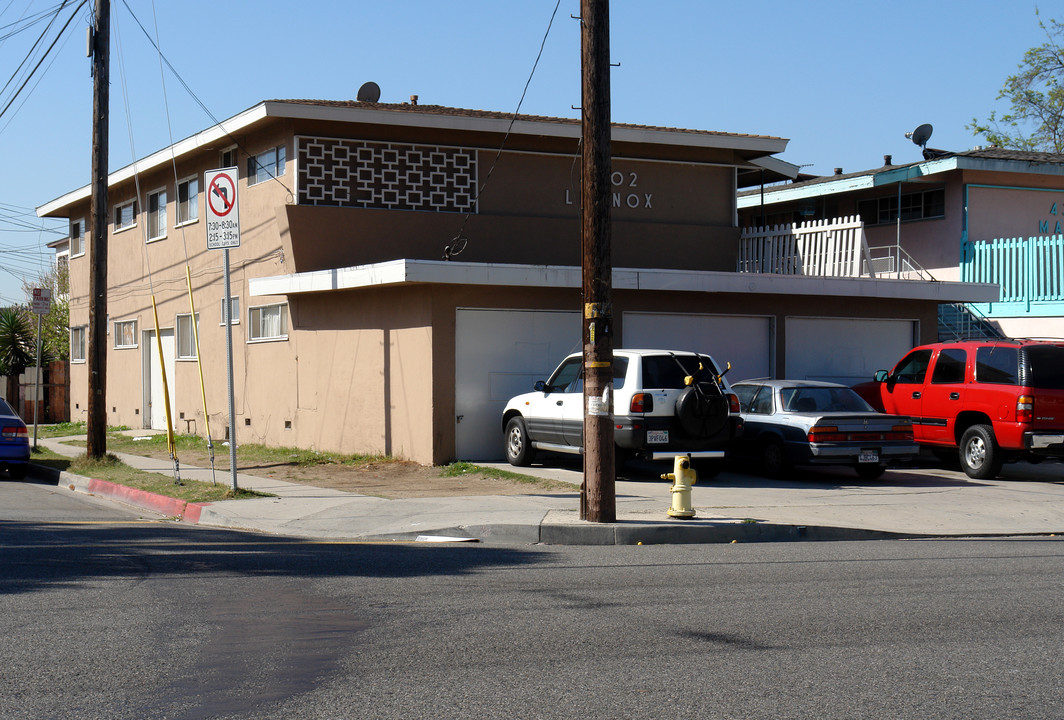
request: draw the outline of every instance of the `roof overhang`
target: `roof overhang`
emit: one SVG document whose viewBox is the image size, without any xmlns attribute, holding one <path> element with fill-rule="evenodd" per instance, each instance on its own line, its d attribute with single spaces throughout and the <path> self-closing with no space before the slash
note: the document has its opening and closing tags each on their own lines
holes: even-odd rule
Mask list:
<svg viewBox="0 0 1064 720">
<path fill-rule="evenodd" d="M 880 298 L 888 300 L 922 300 L 940 302 L 995 302 L 1000 298 L 997 284 L 885 279 L 851 278 L 657 269 L 613 268 L 613 290 L 721 293 L 748 293 L 778 295 Z M 578 289 L 582 286 L 581 267 L 511 264 L 496 264 L 401 259 L 381 263 L 249 279 L 250 296 L 291 295 L 390 286 L 425 284 L 475 285 L 485 286 Z"/>
<path fill-rule="evenodd" d="M 112 186 L 171 162 L 176 158 L 205 147 L 215 146 L 229 137 L 237 135 L 268 118 L 376 125 L 388 125 L 439 130 L 538 136 L 580 140 L 581 122 L 552 118 L 518 119 L 470 114 L 389 110 L 372 105 L 335 105 L 270 99 L 213 126 L 109 174 L 108 185 Z M 612 128 L 611 142 L 699 150 L 728 150 L 747 160 L 785 151 L 788 140 L 774 137 L 619 124 Z M 63 211 L 71 204 L 91 198 L 91 185 L 85 185 L 37 208 L 38 217 L 65 217 Z"/>
<path fill-rule="evenodd" d="M 999 158 L 992 158 L 955 155 L 897 167 L 873 170 L 866 173 L 846 176 L 837 180 L 824 180 L 788 186 L 766 188 L 763 193 L 745 193 L 737 198 L 737 205 L 740 209 L 826 196 L 929 179 L 933 176 L 958 170 L 1048 175 L 1064 175 L 1064 164 Z"/>
</svg>

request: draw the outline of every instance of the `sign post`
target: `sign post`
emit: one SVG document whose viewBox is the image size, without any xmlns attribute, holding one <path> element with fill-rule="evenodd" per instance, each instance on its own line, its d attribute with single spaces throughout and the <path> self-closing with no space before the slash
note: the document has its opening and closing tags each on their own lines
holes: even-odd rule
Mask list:
<svg viewBox="0 0 1064 720">
<path fill-rule="evenodd" d="M 233 369 L 232 332 L 229 248 L 240 247 L 240 230 L 237 192 L 238 168 L 231 167 L 206 172 L 204 178 L 207 211 L 206 215 L 207 249 L 222 249 L 224 253 L 224 295 L 223 304 L 225 321 L 228 395 L 230 467 L 232 490 L 238 490 L 237 475 L 235 409 Z"/>
<path fill-rule="evenodd" d="M 34 422 L 33 447 L 37 448 L 38 430 L 38 408 L 40 397 L 40 360 L 42 345 L 42 317 L 50 312 L 51 290 L 47 288 L 33 288 L 33 295 L 32 312 L 38 316 L 37 330 L 36 366 L 34 398 L 33 402 L 34 410 Z"/>
</svg>

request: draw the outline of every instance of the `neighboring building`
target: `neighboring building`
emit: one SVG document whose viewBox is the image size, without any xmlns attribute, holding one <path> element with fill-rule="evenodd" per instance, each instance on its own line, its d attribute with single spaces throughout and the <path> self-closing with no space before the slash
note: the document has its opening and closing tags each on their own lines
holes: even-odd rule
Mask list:
<svg viewBox="0 0 1064 720">
<path fill-rule="evenodd" d="M 882 168 L 817 178 L 740 192 L 738 203 L 741 226 L 767 225 L 859 215 L 864 222 L 869 246 L 884 248 L 896 245 L 937 280 L 991 282 L 999 285 L 1002 293 L 993 303 L 979 303 L 973 307 L 1011 337 L 1064 337 L 1064 155 L 989 148 L 955 153 L 928 151 L 926 160 L 895 166 L 888 155 Z"/>
<path fill-rule="evenodd" d="M 508 397 L 527 390 L 580 344 L 579 121 L 405 104 L 288 100 L 261 104 L 110 175 L 107 396 L 108 423 L 164 428 L 162 367 L 166 372 L 177 431 L 205 433 L 185 266 L 193 288 L 212 435 L 228 434 L 224 323 L 234 322 L 236 440 L 336 451 L 385 453 L 427 463 L 502 457 L 500 410 Z M 934 338 L 937 306 L 944 301 L 988 299 L 993 287 L 945 283 L 737 274 L 737 185 L 787 165 L 770 156 L 783 150 L 787 141 L 771 137 L 615 124 L 612 139 L 614 202 L 612 228 L 614 346 L 695 349 L 735 365 L 730 378 L 781 376 L 864 379 L 915 344 Z M 71 219 L 72 417 L 85 418 L 88 301 L 90 188 L 84 186 L 39 208 L 39 215 Z M 231 300 L 223 299 L 223 251 L 206 249 L 204 171 L 237 166 L 241 245 L 231 251 Z"/>
</svg>

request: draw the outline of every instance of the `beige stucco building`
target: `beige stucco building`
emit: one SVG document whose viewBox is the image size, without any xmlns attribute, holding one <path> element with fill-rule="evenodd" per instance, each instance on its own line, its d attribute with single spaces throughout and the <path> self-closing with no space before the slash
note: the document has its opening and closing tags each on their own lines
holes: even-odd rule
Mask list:
<svg viewBox="0 0 1064 720">
<path fill-rule="evenodd" d="M 500 409 L 508 396 L 526 390 L 580 344 L 579 121 L 410 104 L 271 100 L 109 175 L 107 408 L 109 424 L 164 428 L 162 368 L 166 373 L 176 431 L 204 434 L 208 416 L 213 437 L 334 451 L 385 453 L 426 463 L 501 457 Z M 757 376 L 860 377 L 934 334 L 938 302 L 990 298 L 988 285 L 740 274 L 734 271 L 739 230 L 736 190 L 740 174 L 770 165 L 787 141 L 772 137 L 616 124 L 613 133 L 613 251 L 615 347 L 653 346 L 700 350 L 733 364 L 732 379 Z M 88 285 L 93 239 L 87 231 L 91 190 L 85 186 L 40 207 L 39 215 L 71 220 L 71 418 L 85 418 Z M 222 250 L 207 248 L 205 171 L 237 167 L 241 246 L 230 250 L 236 413 L 233 429 L 228 428 Z M 195 304 L 207 409 L 204 414 L 188 286 Z"/>
</svg>

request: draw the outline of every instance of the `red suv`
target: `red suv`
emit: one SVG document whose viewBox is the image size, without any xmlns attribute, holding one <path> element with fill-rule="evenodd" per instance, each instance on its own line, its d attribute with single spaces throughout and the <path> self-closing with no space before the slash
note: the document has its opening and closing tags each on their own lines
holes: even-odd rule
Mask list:
<svg viewBox="0 0 1064 720">
<path fill-rule="evenodd" d="M 1064 458 L 1064 341 L 1012 340 L 981 340 L 929 344 L 912 349 L 891 371 L 877 370 L 874 381 L 854 387 L 867 401 L 882 412 L 912 417 L 916 442 L 930 447 L 939 457 L 949 457 L 958 448 L 961 467 L 971 478 L 984 479 L 997 476 L 1004 461 L 1025 460 L 1036 462 L 1048 457 Z"/>
</svg>

